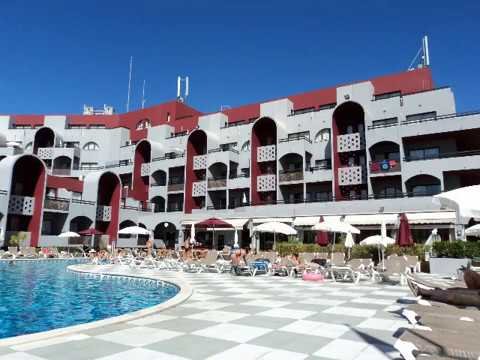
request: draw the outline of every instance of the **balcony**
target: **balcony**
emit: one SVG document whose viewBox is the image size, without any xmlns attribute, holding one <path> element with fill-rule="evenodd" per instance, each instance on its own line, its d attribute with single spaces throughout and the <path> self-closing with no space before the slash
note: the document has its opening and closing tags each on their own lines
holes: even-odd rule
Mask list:
<svg viewBox="0 0 480 360">
<path fill-rule="evenodd" d="M 193 157 L 193 170 L 202 170 L 207 168 L 207 160 L 208 156 L 206 155 L 198 155 Z"/>
<path fill-rule="evenodd" d="M 169 178 L 167 190 L 169 192 L 183 192 L 184 190 L 184 179 L 180 177 L 175 177 L 173 176 Z"/>
<path fill-rule="evenodd" d="M 257 148 L 257 162 L 262 162 L 275 161 L 276 159 L 276 145 L 269 145 L 265 146 L 261 146 Z"/>
<path fill-rule="evenodd" d="M 112 208 L 111 206 L 99 205 L 97 206 L 96 215 L 96 220 L 98 221 L 102 221 L 106 222 L 111 220 L 111 216 Z"/>
<path fill-rule="evenodd" d="M 197 181 L 192 184 L 192 196 L 195 197 L 199 197 L 204 196 L 206 195 L 206 191 L 207 185 L 206 181 Z"/>
<path fill-rule="evenodd" d="M 276 191 L 276 175 L 272 174 L 268 174 L 266 175 L 261 175 L 257 177 L 257 191 L 260 192 L 265 192 Z"/>
<path fill-rule="evenodd" d="M 361 166 L 353 166 L 340 168 L 338 170 L 339 185 L 341 186 L 360 185 L 366 183 L 365 174 Z"/>
<path fill-rule="evenodd" d="M 303 181 L 304 177 L 303 171 L 299 170 L 295 171 L 280 171 L 279 176 L 279 182 L 281 183 L 288 182 L 292 182 Z"/>
<path fill-rule="evenodd" d="M 32 216 L 34 211 L 35 200 L 33 197 L 16 195 L 10 195 L 8 211 L 9 214 L 20 215 L 25 215 Z"/>
<path fill-rule="evenodd" d="M 47 148 L 38 148 L 38 152 L 37 153 L 38 157 L 44 160 L 51 160 L 60 156 L 64 156 L 68 157 L 72 159 L 75 157 L 80 157 L 80 149 L 76 147 L 49 147 Z"/>
<path fill-rule="evenodd" d="M 208 188 L 225 188 L 227 185 L 227 179 L 225 178 L 209 178 L 208 181 Z"/>
<path fill-rule="evenodd" d="M 59 169 L 58 168 L 54 168 L 50 171 L 52 171 L 52 175 L 61 176 L 71 176 L 72 170 L 67 168 L 63 168 Z M 75 169 L 73 170 L 77 170 L 79 169 Z"/>
<path fill-rule="evenodd" d="M 353 134 L 337 135 L 337 152 L 341 153 L 346 152 L 356 151 L 363 150 L 365 147 L 363 136 L 359 133 L 351 133 Z"/>
<path fill-rule="evenodd" d="M 150 174 L 150 163 L 145 163 L 141 164 L 141 175 L 142 177 L 151 175 Z"/>
<path fill-rule="evenodd" d="M 374 161 L 370 162 L 370 173 L 373 174 L 386 174 L 400 172 L 401 170 L 401 165 L 400 161 L 396 160 L 381 160 L 379 161 Z"/>
<path fill-rule="evenodd" d="M 44 201 L 44 209 L 47 210 L 51 210 L 63 212 L 67 212 L 69 211 L 70 201 L 69 199 L 61 198 L 50 197 L 46 197 Z"/>
<path fill-rule="evenodd" d="M 438 152 L 434 153 L 422 152 L 424 153 L 416 153 L 415 156 L 406 156 L 403 160 L 407 162 L 437 159 L 453 158 L 458 157 L 463 157 L 476 156 L 480 155 L 480 150 L 470 150 L 468 151 L 464 151 L 448 152 L 442 153 Z"/>
</svg>

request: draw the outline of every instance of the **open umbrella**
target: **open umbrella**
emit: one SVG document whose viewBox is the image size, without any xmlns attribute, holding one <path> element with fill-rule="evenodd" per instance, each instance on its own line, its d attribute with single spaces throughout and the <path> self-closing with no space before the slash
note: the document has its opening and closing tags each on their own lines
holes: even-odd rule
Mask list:
<svg viewBox="0 0 480 360">
<path fill-rule="evenodd" d="M 94 245 L 94 237 L 97 235 L 102 235 L 103 233 L 98 230 L 94 228 L 88 228 L 90 229 L 83 230 L 79 232 L 80 235 L 89 236 L 91 236 L 91 242 L 90 246 L 93 247 Z"/>
<path fill-rule="evenodd" d="M 346 234 L 350 232 L 352 234 L 359 234 L 360 230 L 354 227 L 348 223 L 344 221 L 332 220 L 328 220 L 326 221 L 320 222 L 316 224 L 311 229 L 314 230 L 334 233 L 333 246 L 335 246 L 336 233 L 344 233 Z M 332 255 L 333 257 L 333 250 Z"/>
<path fill-rule="evenodd" d="M 273 233 L 274 237 L 274 242 L 273 246 L 275 250 L 276 242 L 276 234 L 278 233 L 286 235 L 296 235 L 297 231 L 292 227 L 284 223 L 278 222 L 272 221 L 274 222 L 267 222 L 254 227 L 253 231 L 256 232 L 260 232 Z"/>
<path fill-rule="evenodd" d="M 433 196 L 433 202 L 447 208 L 456 210 L 457 216 L 457 223 L 462 223 L 462 220 L 467 221 L 472 218 L 480 218 L 480 204 L 478 200 L 480 196 L 480 185 L 474 185 L 460 188 Z"/>
<path fill-rule="evenodd" d="M 130 227 L 126 227 L 118 231 L 118 234 L 131 235 L 150 235 L 151 233 L 150 231 L 142 227 L 138 226 L 128 226 Z"/>
<path fill-rule="evenodd" d="M 213 217 L 202 221 L 198 222 L 195 224 L 197 227 L 206 228 L 206 229 L 211 228 L 213 231 L 213 237 L 212 246 L 215 247 L 215 229 L 224 228 L 232 228 L 233 226 L 229 223 L 223 220 Z"/>
<path fill-rule="evenodd" d="M 374 235 L 363 239 L 360 243 L 360 245 L 365 246 L 371 245 L 380 246 L 386 246 L 391 244 L 395 244 L 395 239 L 388 237 L 383 237 L 380 235 Z"/>
<path fill-rule="evenodd" d="M 315 241 L 318 245 L 323 246 L 327 246 L 329 243 L 328 235 L 326 232 L 322 231 L 317 231 L 315 238 Z M 320 216 L 319 223 L 323 222 L 324 220 L 323 216 Z"/>
<path fill-rule="evenodd" d="M 472 226 L 466 229 L 465 232 L 466 235 L 471 236 L 480 237 L 480 224 L 479 224 Z"/>
<path fill-rule="evenodd" d="M 76 238 L 81 236 L 81 235 L 75 232 L 69 231 L 67 232 L 65 232 L 58 235 L 58 237 L 63 238 L 67 238 L 74 237 Z"/>
<path fill-rule="evenodd" d="M 400 216 L 400 220 L 399 227 L 396 238 L 396 241 L 399 246 L 409 246 L 413 245 L 413 240 L 411 234 L 410 227 L 408 221 L 408 219 L 405 213 L 401 213 Z"/>
</svg>

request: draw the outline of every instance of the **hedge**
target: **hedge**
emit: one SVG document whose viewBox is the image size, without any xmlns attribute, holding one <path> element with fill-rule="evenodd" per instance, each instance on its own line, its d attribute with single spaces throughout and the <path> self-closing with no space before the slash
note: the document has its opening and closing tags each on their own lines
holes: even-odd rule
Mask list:
<svg viewBox="0 0 480 360">
<path fill-rule="evenodd" d="M 281 256 L 291 255 L 291 254 L 304 252 L 311 253 L 311 252 L 320 253 L 343 252 L 347 255 L 348 251 L 343 244 L 335 244 L 335 246 L 330 245 L 325 247 L 322 247 L 316 244 L 303 244 L 299 242 L 281 242 L 276 245 L 277 250 Z M 395 254 L 400 255 L 416 255 L 422 260 L 424 259 L 425 251 L 428 251 L 428 248 L 421 244 L 415 244 L 414 246 L 408 247 L 400 247 L 397 245 L 389 245 L 385 250 L 385 256 Z M 365 246 L 355 245 L 350 251 L 350 258 L 369 258 L 374 259 L 375 262 L 378 262 L 378 246 Z"/>
<path fill-rule="evenodd" d="M 437 257 L 462 258 L 480 258 L 480 241 L 469 242 L 458 240 L 449 242 L 445 241 L 435 242 L 433 245 L 433 255 Z"/>
</svg>

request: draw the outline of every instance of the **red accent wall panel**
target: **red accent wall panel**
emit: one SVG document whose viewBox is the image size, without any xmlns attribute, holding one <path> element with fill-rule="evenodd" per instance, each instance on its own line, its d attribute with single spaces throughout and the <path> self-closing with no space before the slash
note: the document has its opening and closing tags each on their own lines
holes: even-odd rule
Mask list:
<svg viewBox="0 0 480 360">
<path fill-rule="evenodd" d="M 66 189 L 70 191 L 79 192 L 83 192 L 83 181 L 79 180 L 75 178 L 61 177 L 54 176 L 52 175 L 48 175 L 47 178 L 47 187 L 52 188 L 62 188 Z"/>
</svg>

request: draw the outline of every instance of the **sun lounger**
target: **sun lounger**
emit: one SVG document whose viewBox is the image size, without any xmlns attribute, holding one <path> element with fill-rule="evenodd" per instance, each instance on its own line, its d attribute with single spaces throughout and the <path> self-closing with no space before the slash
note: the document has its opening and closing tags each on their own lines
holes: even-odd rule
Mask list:
<svg viewBox="0 0 480 360">
<path fill-rule="evenodd" d="M 403 257 L 398 256 L 394 255 L 386 259 L 384 264 L 385 268 L 380 269 L 377 265 L 377 269 L 374 275 L 379 276 L 384 280 L 382 281 L 397 283 L 404 285 L 406 282 L 405 274 L 409 273 L 411 272 L 408 266 L 407 260 Z"/>
<path fill-rule="evenodd" d="M 21 248 L 20 250 L 23 254 L 25 258 L 33 259 L 38 258 L 38 253 L 37 253 L 35 248 L 33 247 L 27 247 L 25 248 Z"/>
<path fill-rule="evenodd" d="M 329 274 L 333 281 L 350 281 L 356 284 L 360 281 L 360 272 L 356 271 L 349 266 L 330 266 L 330 267 L 326 269 L 327 274 Z"/>
<path fill-rule="evenodd" d="M 345 264 L 345 254 L 342 252 L 335 252 L 337 253 L 332 253 L 330 260 L 330 265 L 335 266 L 344 266 Z"/>
</svg>

